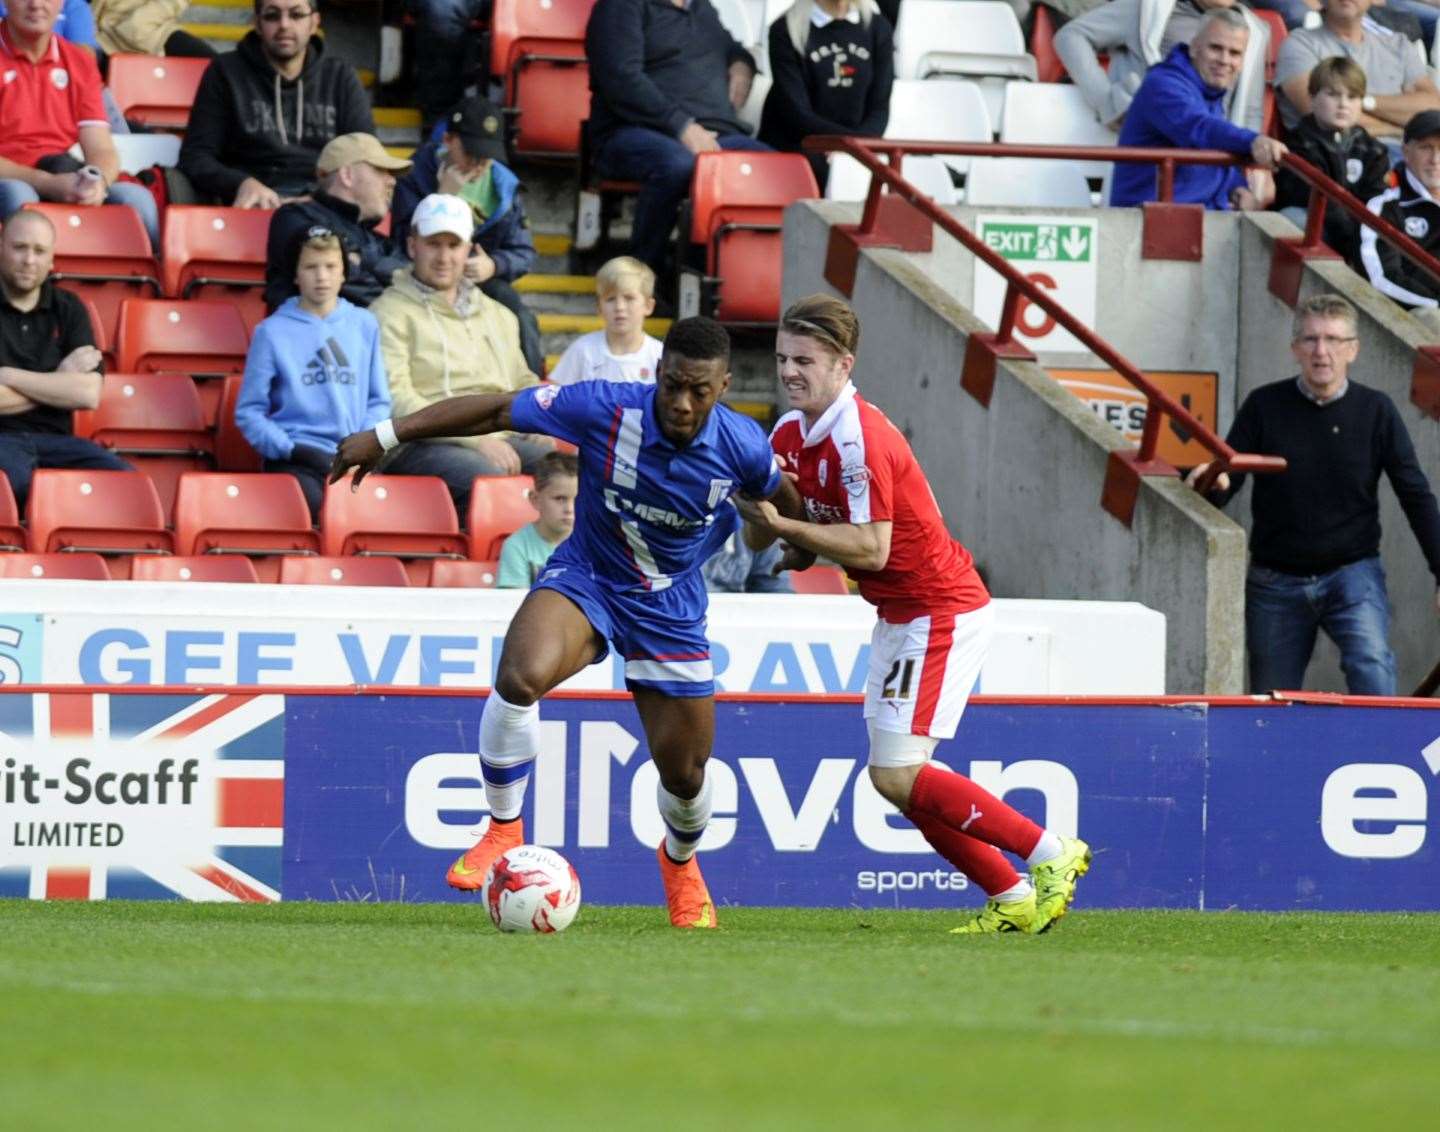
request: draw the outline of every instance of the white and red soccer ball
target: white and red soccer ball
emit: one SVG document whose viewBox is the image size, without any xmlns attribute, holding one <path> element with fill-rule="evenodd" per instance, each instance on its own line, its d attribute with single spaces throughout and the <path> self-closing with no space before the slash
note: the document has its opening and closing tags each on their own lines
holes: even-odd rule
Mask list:
<svg viewBox="0 0 1440 1132">
<path fill-rule="evenodd" d="M 552 933 L 564 930 L 575 918 L 581 903 L 581 886 L 575 870 L 563 856 L 551 849 L 527 843 L 512 849 L 498 857 L 487 873 L 480 893 L 494 926 L 504 932 Z"/>
</svg>

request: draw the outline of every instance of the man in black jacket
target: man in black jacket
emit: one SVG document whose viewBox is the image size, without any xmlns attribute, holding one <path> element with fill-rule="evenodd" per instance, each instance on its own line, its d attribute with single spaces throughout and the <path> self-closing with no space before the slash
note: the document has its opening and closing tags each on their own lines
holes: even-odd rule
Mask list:
<svg viewBox="0 0 1440 1132">
<path fill-rule="evenodd" d="M 1393 171 L 1392 186 L 1368 201 L 1368 209 L 1406 234 L 1433 255 L 1440 254 L 1440 109 L 1417 113 L 1405 126 L 1402 162 Z M 1360 261 L 1374 288 L 1412 311 L 1434 329 L 1440 329 L 1440 282 L 1385 241 L 1380 240 L 1371 228 L 1360 229 Z"/>
<path fill-rule="evenodd" d="M 297 292 L 295 269 L 301 235 L 313 228 L 327 228 L 340 238 L 346 259 L 346 277 L 340 295 L 357 306 L 366 307 L 390 284 L 394 270 L 411 265 L 400 242 L 380 236 L 374 229 L 389 214 L 398 176 L 410 171 L 410 162 L 391 157 L 373 134 L 351 133 L 335 138 L 321 151 L 315 170 L 321 182 L 311 199 L 286 203 L 271 218 L 267 241 L 265 301 L 271 311 Z"/>
<path fill-rule="evenodd" d="M 312 189 L 316 160 L 322 148 L 334 137 L 351 132 L 375 133 L 370 104 L 356 71 L 346 62 L 324 57 L 323 41 L 314 37 L 319 25 L 318 0 L 255 0 L 256 29 L 247 34 L 234 52 L 218 56 L 205 72 L 195 98 L 179 160 L 179 168 L 200 194 L 220 203 L 245 208 L 277 208 L 285 198 L 303 195 Z"/>
<path fill-rule="evenodd" d="M 605 177 L 641 182 L 630 251 L 658 273 L 664 270 L 666 245 L 681 202 L 688 191 L 697 153 L 724 149 L 769 150 L 746 134 L 736 114 L 748 97 L 756 69 L 753 57 L 726 32 L 709 0 L 598 0 L 587 24 L 586 46 L 592 95 L 589 128 L 596 170 Z"/>
<path fill-rule="evenodd" d="M 1298 305 L 1291 344 L 1301 375 L 1255 389 L 1244 401 L 1226 439 L 1236 451 L 1282 455 L 1289 465 L 1283 474 L 1256 477 L 1252 502 L 1251 560 L 1246 582 L 1246 633 L 1252 694 L 1300 689 L 1319 628 L 1337 644 L 1350 694 L 1396 695 L 1396 665 L 1388 640 L 1390 609 L 1380 557 L 1379 476 L 1385 472 L 1434 576 L 1440 581 L 1440 512 L 1398 410 L 1386 394 L 1348 379 L 1348 369 L 1359 353 L 1355 307 L 1337 295 L 1319 295 Z M 1220 475 L 1208 497 L 1221 507 L 1240 490 L 1244 476 Z M 1193 485 L 1208 465 L 1201 465 L 1186 480 Z"/>
</svg>

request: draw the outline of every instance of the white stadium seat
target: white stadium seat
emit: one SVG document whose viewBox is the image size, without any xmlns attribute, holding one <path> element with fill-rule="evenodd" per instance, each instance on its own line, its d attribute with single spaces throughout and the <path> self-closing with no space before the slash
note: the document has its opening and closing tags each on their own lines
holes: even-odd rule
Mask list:
<svg viewBox="0 0 1440 1132">
<path fill-rule="evenodd" d="M 999 121 L 1005 95 L 1005 82 L 1012 79 L 1036 80 L 1038 74 L 1034 57 L 1027 52 L 1023 35 L 1013 9 L 1003 0 L 906 0 L 900 8 L 896 37 L 896 77 L 910 79 L 962 76 L 980 81 L 993 121 Z"/>
<path fill-rule="evenodd" d="M 178 135 L 153 133 L 149 134 L 114 134 L 113 139 L 119 157 L 121 171 L 135 174 L 154 165 L 174 167 L 178 161 L 181 139 Z"/>
<path fill-rule="evenodd" d="M 1089 208 L 1092 202 L 1088 180 L 1075 163 L 1059 161 L 1016 158 L 976 158 L 972 163 L 966 182 L 965 203 L 972 205 L 994 206 L 1076 207 Z"/>
<path fill-rule="evenodd" d="M 958 196 L 948 167 L 940 158 L 921 155 L 909 155 L 904 158 L 902 165 L 903 174 L 908 181 L 942 206 L 957 204 Z M 826 189 L 826 199 L 842 201 L 863 201 L 868 193 L 871 175 L 865 167 L 847 154 L 837 154 L 832 158 Z"/>
<path fill-rule="evenodd" d="M 1041 144 L 1099 146 L 1115 146 L 1118 134 L 1101 123 L 1077 86 L 1058 83 L 1050 84 L 1015 82 L 1009 85 L 1001 120 L 1000 141 L 1012 144 Z M 1105 177 L 1111 168 L 1111 162 L 1076 162 L 1087 178 L 1098 179 Z"/>
<path fill-rule="evenodd" d="M 752 24 L 750 12 L 745 0 L 712 0 L 721 23 L 730 33 L 733 38 L 743 46 L 749 47 L 759 42 Z"/>
<path fill-rule="evenodd" d="M 892 139 L 962 142 L 990 142 L 994 135 L 992 121 L 980 88 L 974 83 L 963 80 L 943 80 L 921 81 L 896 79 L 891 96 L 889 122 L 884 136 Z M 944 162 L 962 174 L 968 169 L 971 157 L 946 157 Z"/>
</svg>

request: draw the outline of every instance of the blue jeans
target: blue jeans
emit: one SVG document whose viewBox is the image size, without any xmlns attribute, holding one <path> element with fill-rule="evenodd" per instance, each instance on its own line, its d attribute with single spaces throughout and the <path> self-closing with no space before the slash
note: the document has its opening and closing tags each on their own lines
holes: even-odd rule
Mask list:
<svg viewBox="0 0 1440 1132">
<path fill-rule="evenodd" d="M 25 508 L 33 473 L 38 468 L 89 469 L 131 471 L 133 467 L 112 452 L 88 440 L 68 435 L 44 433 L 15 433 L 0 431 L 0 471 L 8 477 L 21 513 Z"/>
<path fill-rule="evenodd" d="M 1390 11 L 1414 16 L 1420 24 L 1424 45 L 1427 49 L 1427 61 L 1429 48 L 1434 43 L 1437 21 L 1440 21 L 1440 10 L 1418 0 L 1386 0 L 1385 5 Z"/>
<path fill-rule="evenodd" d="M 509 474 L 477 451 L 464 445 L 441 442 L 411 442 L 400 446 L 376 469 L 385 474 L 438 476 L 447 484 L 462 524 L 466 523 L 473 480 L 478 476 L 490 477 Z M 531 474 L 539 460 L 554 447 L 548 439 L 510 433 L 504 439 L 520 456 L 522 473 Z"/>
<path fill-rule="evenodd" d="M 681 203 L 689 191 L 696 157 L 678 139 L 645 127 L 623 126 L 605 139 L 595 158 L 596 169 L 603 177 L 641 182 L 642 186 L 637 203 L 630 252 L 658 273 L 664 273 L 666 249 Z M 744 134 L 729 134 L 718 138 L 719 147 L 726 150 L 771 151 L 770 147 Z"/>
<path fill-rule="evenodd" d="M 148 235 L 152 248 L 158 252 L 160 241 L 158 212 L 153 195 L 143 186 L 127 182 L 118 182 L 110 187 L 104 203 L 128 205 L 138 213 Z M 41 198 L 35 189 L 25 182 L 15 179 L 0 179 L 0 224 L 13 213 L 27 204 L 39 202 Z"/>
<path fill-rule="evenodd" d="M 1252 7 L 1276 12 L 1282 16 L 1288 30 L 1293 31 L 1301 26 L 1306 14 L 1312 10 L 1301 0 L 1253 0 Z"/>
<path fill-rule="evenodd" d="M 1252 694 L 1301 689 L 1319 628 L 1339 647 L 1348 690 L 1353 695 L 1396 695 L 1396 663 L 1388 642 L 1390 610 L 1380 558 L 1370 557 L 1321 575 L 1301 576 L 1286 574 L 1252 563 L 1246 577 L 1246 629 Z"/>
</svg>

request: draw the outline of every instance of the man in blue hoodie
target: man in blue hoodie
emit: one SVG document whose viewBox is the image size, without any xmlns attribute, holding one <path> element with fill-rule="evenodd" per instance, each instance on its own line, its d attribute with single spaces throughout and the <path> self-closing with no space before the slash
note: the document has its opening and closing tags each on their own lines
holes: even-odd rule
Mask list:
<svg viewBox="0 0 1440 1132">
<path fill-rule="evenodd" d="M 1242 14 L 1229 7 L 1210 10 L 1189 46 L 1177 45 L 1162 62 L 1149 70 L 1131 104 L 1118 140 L 1121 146 L 1165 148 L 1220 149 L 1246 157 L 1265 170 L 1274 168 L 1287 150 L 1281 142 L 1229 122 L 1223 102 L 1239 76 L 1250 30 Z M 1268 173 L 1251 183 L 1240 166 L 1178 165 L 1175 171 L 1173 200 L 1178 203 L 1199 203 L 1210 209 L 1261 209 L 1274 194 Z M 1158 167 L 1144 164 L 1116 163 L 1110 202 L 1113 206 L 1137 205 L 1158 199 Z"/>
<path fill-rule="evenodd" d="M 511 284 L 533 269 L 537 254 L 520 194 L 520 180 L 506 164 L 503 111 L 478 95 L 457 106 L 437 124 L 429 140 L 413 153 L 410 171 L 397 182 L 392 209 L 392 241 L 402 249 L 411 231 L 414 210 L 421 200 L 435 192 L 458 196 L 471 206 L 475 224 L 472 251 L 465 270 L 467 279 L 515 314 L 520 324 L 521 348 L 530 371 L 542 373 L 544 358 L 537 319 Z"/>
<path fill-rule="evenodd" d="M 264 460 L 265 471 L 291 473 L 301 485 L 314 520 L 319 516 L 329 466 L 341 438 L 354 431 L 368 428 L 391 415 L 391 398 L 381 350 L 379 324 L 374 316 L 339 296 L 345 276 L 344 251 L 338 234 L 324 228 L 313 228 L 300 236 L 295 272 L 300 294 L 288 299 L 254 331 L 235 413 L 237 426 Z"/>
</svg>

